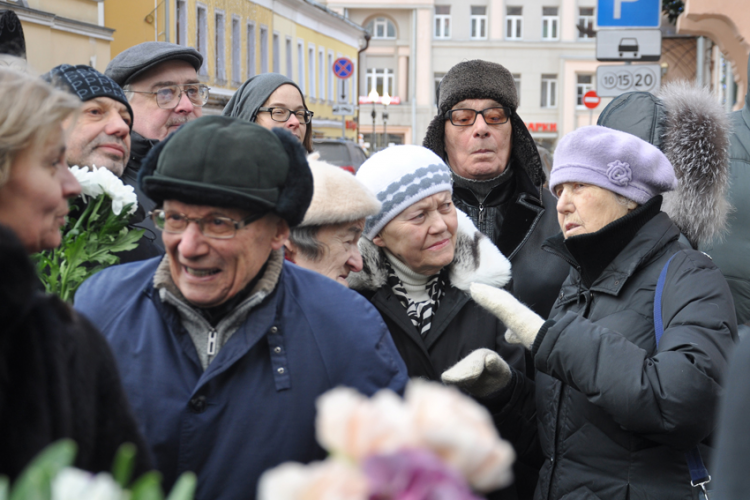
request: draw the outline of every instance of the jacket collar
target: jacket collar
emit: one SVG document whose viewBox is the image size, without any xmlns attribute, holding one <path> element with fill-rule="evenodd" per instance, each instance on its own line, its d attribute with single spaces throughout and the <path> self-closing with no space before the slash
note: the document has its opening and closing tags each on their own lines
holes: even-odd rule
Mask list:
<svg viewBox="0 0 750 500">
<path fill-rule="evenodd" d="M 131 168 L 137 172 L 140 168 L 141 161 L 155 145 L 161 142 L 157 140 L 147 139 L 136 132 L 132 130 L 131 135 L 131 152 L 130 156 L 131 160 L 128 164 L 128 168 Z"/>
<path fill-rule="evenodd" d="M 511 277 L 510 262 L 487 237 L 478 231 L 466 214 L 457 209 L 458 226 L 454 259 L 449 266 L 449 279 L 452 286 L 467 292 L 471 283 L 476 282 L 501 288 L 507 284 Z M 358 291 L 375 291 L 386 285 L 388 274 L 384 261 L 386 258 L 383 251 L 370 240 L 362 238 L 359 243 L 359 248 L 363 258 L 363 270 L 357 273 L 350 273 L 348 280 L 351 288 Z"/>
</svg>

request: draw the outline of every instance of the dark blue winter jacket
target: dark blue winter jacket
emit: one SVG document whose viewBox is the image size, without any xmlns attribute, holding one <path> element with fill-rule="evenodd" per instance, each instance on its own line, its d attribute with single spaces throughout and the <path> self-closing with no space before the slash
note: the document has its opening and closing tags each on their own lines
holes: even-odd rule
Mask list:
<svg viewBox="0 0 750 500">
<path fill-rule="evenodd" d="M 161 300 L 152 280 L 161 258 L 107 268 L 84 283 L 77 293 L 75 304 L 105 334 L 114 352 L 130 402 L 168 489 L 183 471 L 195 471 L 199 477 L 196 499 L 255 499 L 257 480 L 263 471 L 286 461 L 306 462 L 326 456 L 314 439 L 315 399 L 327 390 L 345 384 L 369 396 L 384 387 L 402 393 L 407 380 L 406 369 L 378 312 L 364 298 L 328 278 L 285 262 L 275 290 L 250 312 L 245 322 L 228 340 L 204 373 L 191 337 L 182 326 L 177 309 Z"/>
</svg>

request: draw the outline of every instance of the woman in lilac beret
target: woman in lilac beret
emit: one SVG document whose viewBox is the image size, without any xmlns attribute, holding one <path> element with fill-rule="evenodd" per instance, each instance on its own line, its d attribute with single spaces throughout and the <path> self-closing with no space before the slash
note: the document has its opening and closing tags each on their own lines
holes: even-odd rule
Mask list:
<svg viewBox="0 0 750 500">
<path fill-rule="evenodd" d="M 494 353 L 475 351 L 442 375 L 444 380 L 470 391 L 478 381 L 499 380 L 494 394 L 485 400 L 500 422 L 518 422 L 518 435 L 505 437 L 514 441 L 521 460 L 541 449 L 540 474 L 535 499 L 698 499 L 698 488 L 691 487 L 691 479 L 701 483 L 700 457 L 709 458 L 715 409 L 727 367 L 727 358 L 738 337 L 732 298 L 727 283 L 709 257 L 678 241 L 679 229 L 660 209 L 664 192 L 674 189 L 677 181 L 671 164 L 657 148 L 633 135 L 599 126 L 588 126 L 564 136 L 556 149 L 549 187 L 558 198 L 557 209 L 561 233 L 547 240 L 542 249 L 570 264 L 571 271 L 546 322 L 506 292 L 482 285 L 471 285 L 472 297 L 499 317 L 509 327 L 505 338 L 529 348 L 536 370 L 535 385 L 514 371 L 512 377 L 498 376 L 508 365 Z M 535 399 L 535 406 L 507 396 L 525 383 L 527 399 Z M 695 465 L 696 474 L 691 476 L 688 461 Z"/>
</svg>

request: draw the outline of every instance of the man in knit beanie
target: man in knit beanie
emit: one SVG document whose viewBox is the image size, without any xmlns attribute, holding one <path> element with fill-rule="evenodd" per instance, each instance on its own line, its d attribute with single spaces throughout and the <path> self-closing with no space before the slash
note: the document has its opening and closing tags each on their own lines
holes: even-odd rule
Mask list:
<svg viewBox="0 0 750 500">
<path fill-rule="evenodd" d="M 130 136 L 133 120 L 132 109 L 121 87 L 108 77 L 89 66 L 63 64 L 54 68 L 42 78 L 57 87 L 75 94 L 83 103 L 80 114 L 69 134 L 66 143 L 66 159 L 69 165 L 105 167 L 121 178 L 128 161 L 131 143 Z"/>
<path fill-rule="evenodd" d="M 566 266 L 550 258 L 540 249 L 544 240 L 558 232 L 554 198 L 543 186 L 545 178 L 541 160 L 535 144 L 523 121 L 517 114 L 518 97 L 512 74 L 500 64 L 481 60 L 472 60 L 458 63 L 445 75 L 438 89 L 438 113 L 430 124 L 423 145 L 445 160 L 451 169 L 454 185 L 453 199 L 457 207 L 469 216 L 482 233 L 488 236 L 513 265 L 513 294 L 544 318 L 548 315 L 568 270 Z"/>
</svg>

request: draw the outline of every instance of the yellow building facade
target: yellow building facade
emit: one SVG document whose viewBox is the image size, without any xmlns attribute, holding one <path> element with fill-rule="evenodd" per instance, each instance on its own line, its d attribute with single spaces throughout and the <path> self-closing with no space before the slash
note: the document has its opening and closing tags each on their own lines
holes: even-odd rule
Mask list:
<svg viewBox="0 0 750 500">
<path fill-rule="evenodd" d="M 313 130 L 316 137 L 341 137 L 345 118 L 351 127 L 345 131 L 346 138 L 355 139 L 354 116 L 333 116 L 333 106 L 337 104 L 354 105 L 357 93 L 356 66 L 360 46 L 364 44 L 365 31 L 361 27 L 314 3 L 300 0 L 104 0 L 105 25 L 115 29 L 111 50 L 112 57 L 131 46 L 147 41 L 166 41 L 194 47 L 204 55 L 204 64 L 199 73 L 199 78 L 211 88 L 211 96 L 204 113 L 220 113 L 226 103 L 243 82 L 255 75 L 267 72 L 281 73 L 295 81 L 302 90 L 309 109 L 314 112 Z M 338 57 L 347 57 L 356 64 L 353 77 L 341 81 L 334 76 L 332 65 Z"/>
<path fill-rule="evenodd" d="M 9 9 L 14 11 L 21 21 L 25 36 L 28 61 L 37 72 L 44 73 L 61 63 L 90 65 L 103 72 L 110 60 L 110 44 L 113 39 L 114 30 L 104 26 L 104 5 L 94 0 L 17 0 L 15 1 L 0 1 L 0 9 Z"/>
</svg>

